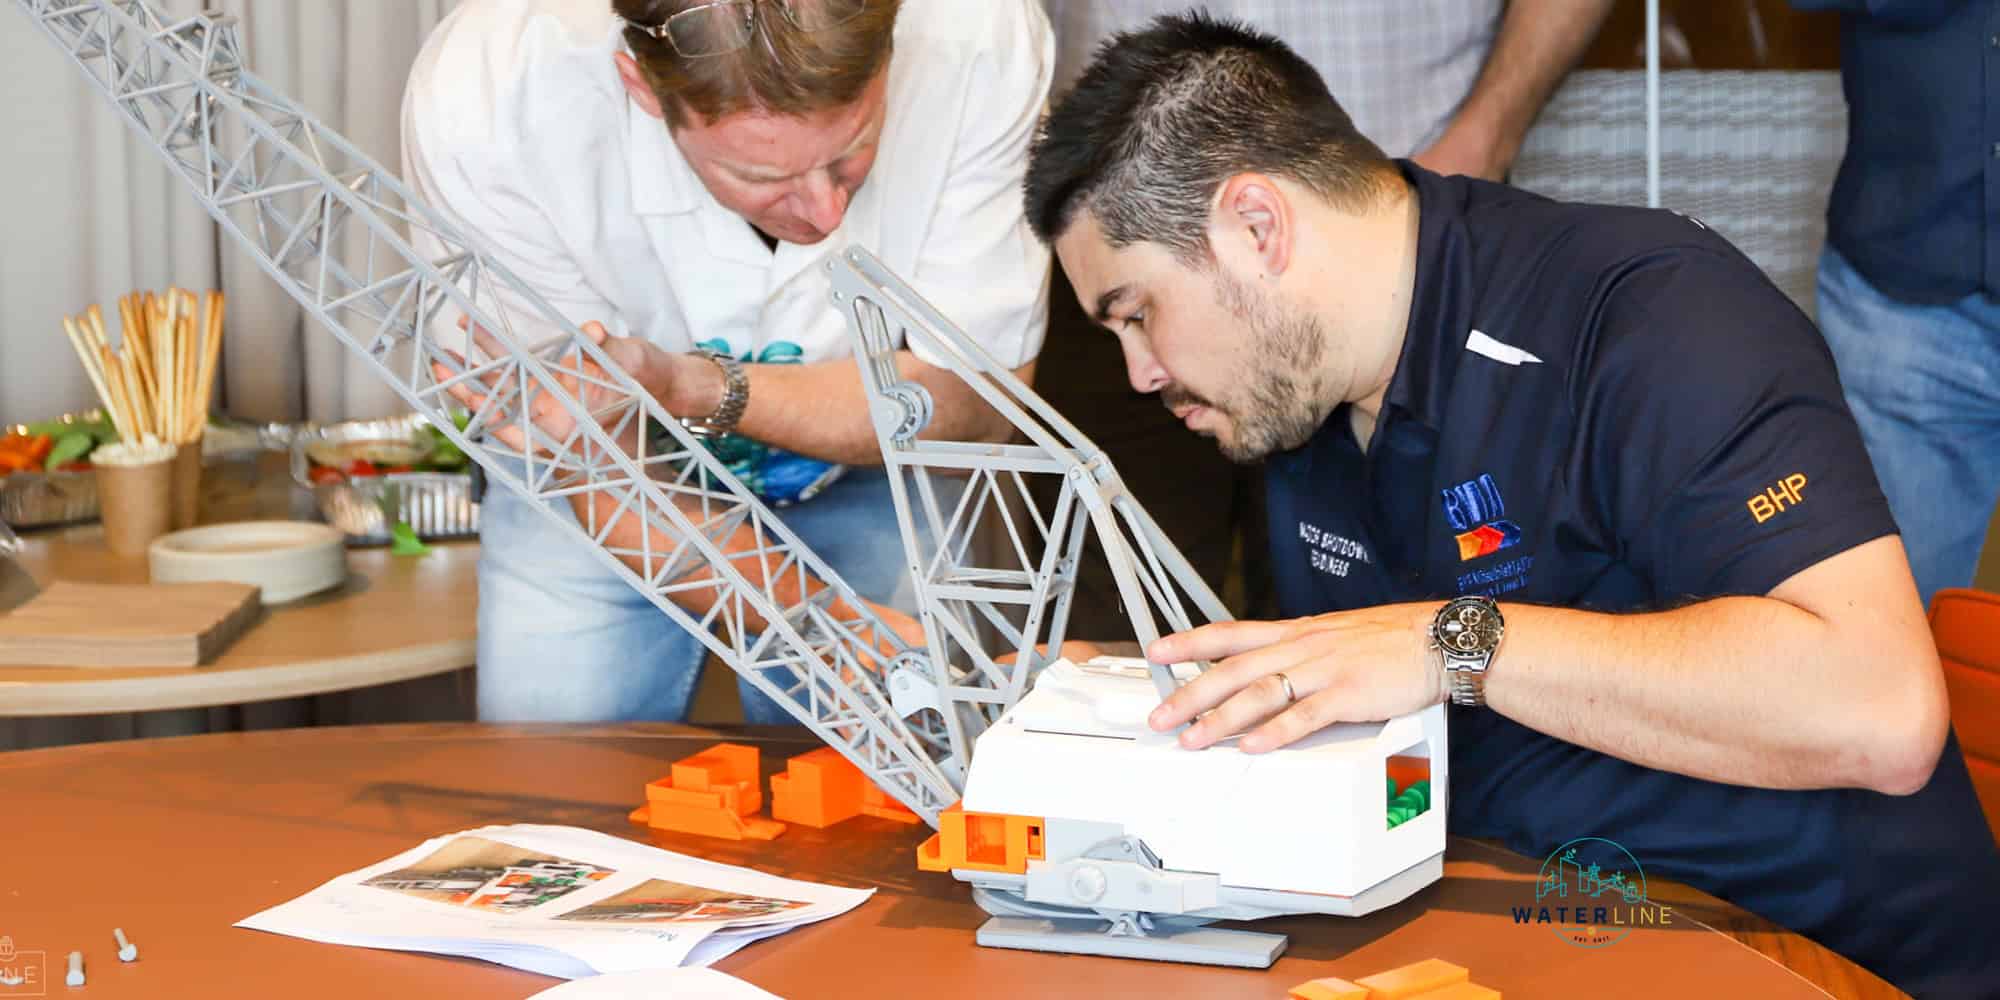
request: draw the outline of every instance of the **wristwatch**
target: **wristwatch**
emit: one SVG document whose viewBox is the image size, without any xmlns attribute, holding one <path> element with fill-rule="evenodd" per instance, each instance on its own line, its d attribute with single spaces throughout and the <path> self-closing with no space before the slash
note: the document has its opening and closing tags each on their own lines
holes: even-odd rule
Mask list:
<svg viewBox="0 0 2000 1000">
<path fill-rule="evenodd" d="M 1450 699 L 1454 705 L 1480 706 L 1485 704 L 1485 675 L 1504 634 L 1504 621 L 1495 601 L 1485 596 L 1465 596 L 1448 601 L 1438 612 L 1428 630 L 1431 647 L 1440 656 L 1447 679 Z"/>
<path fill-rule="evenodd" d="M 732 431 L 743 416 L 749 397 L 749 384 L 741 362 L 726 353 L 705 348 L 692 352 L 709 358 L 720 368 L 724 377 L 724 393 L 715 411 L 705 418 L 680 418 L 681 425 L 692 434 L 702 438 L 720 437 Z"/>
</svg>

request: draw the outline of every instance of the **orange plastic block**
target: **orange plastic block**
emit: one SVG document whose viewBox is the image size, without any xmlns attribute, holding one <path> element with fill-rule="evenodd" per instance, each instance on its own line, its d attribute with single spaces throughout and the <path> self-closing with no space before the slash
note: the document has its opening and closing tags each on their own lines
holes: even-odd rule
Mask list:
<svg viewBox="0 0 2000 1000">
<path fill-rule="evenodd" d="M 730 839 L 773 839 L 784 831 L 785 824 L 753 815 L 761 806 L 759 751 L 753 747 L 722 742 L 672 765 L 670 775 L 646 785 L 647 802 L 630 814 L 631 821 L 659 829 Z"/>
<path fill-rule="evenodd" d="M 864 787 L 861 812 L 866 815 L 912 825 L 921 821 L 917 815 L 899 802 L 892 798 L 878 786 L 870 782 Z"/>
<path fill-rule="evenodd" d="M 1341 979 L 1328 977 L 1314 980 L 1292 986 L 1288 994 L 1288 1000 L 1369 1000 L 1371 991 L 1354 983 Z"/>
<path fill-rule="evenodd" d="M 1371 990 L 1371 1000 L 1407 1000 L 1418 997 L 1431 1000 L 1431 992 L 1470 981 L 1467 968 L 1437 959 L 1430 959 L 1355 980 L 1357 984 Z"/>
<path fill-rule="evenodd" d="M 855 765 L 832 748 L 822 748 L 788 759 L 787 772 L 771 778 L 773 818 L 822 829 L 858 815 L 868 815 L 910 824 L 918 823 L 921 819 L 867 779 Z"/>
<path fill-rule="evenodd" d="M 1501 1000 L 1502 994 L 1498 991 L 1469 982 L 1464 982 L 1416 995 L 1415 1000 Z"/>
<path fill-rule="evenodd" d="M 786 773 L 772 776 L 772 817 L 790 823 L 798 823 L 817 828 L 824 828 L 861 814 L 864 790 L 872 786 L 851 762 L 833 748 L 821 748 L 788 759 Z"/>
<path fill-rule="evenodd" d="M 955 804 L 940 814 L 939 831 L 917 847 L 918 868 L 925 871 L 947 871 L 955 869 L 1025 874 L 1028 860 L 1041 860 L 1044 856 L 1043 818 L 964 812 L 959 804 Z"/>
<path fill-rule="evenodd" d="M 1395 781 L 1398 791 L 1406 790 L 1414 783 L 1420 780 L 1427 781 L 1431 779 L 1431 770 L 1429 758 L 1410 755 L 1397 755 L 1387 758 L 1386 765 L 1387 776 Z"/>
<path fill-rule="evenodd" d="M 744 814 L 754 813 L 762 807 L 760 784 L 760 751 L 755 747 L 720 742 L 671 766 L 672 788 L 695 792 L 721 792 L 734 810 Z"/>
</svg>

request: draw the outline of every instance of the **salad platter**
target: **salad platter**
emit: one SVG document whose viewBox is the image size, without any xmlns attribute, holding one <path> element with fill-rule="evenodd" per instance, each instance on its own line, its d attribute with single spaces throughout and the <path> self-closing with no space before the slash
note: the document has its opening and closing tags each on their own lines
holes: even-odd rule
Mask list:
<svg viewBox="0 0 2000 1000">
<path fill-rule="evenodd" d="M 118 430 L 100 409 L 86 413 L 64 415 L 51 420 L 0 428 L 0 520 L 18 529 L 91 521 L 99 516 L 99 501 L 89 456 L 98 446 L 119 441 Z"/>
<path fill-rule="evenodd" d="M 306 427 L 292 438 L 291 467 L 294 480 L 314 495 L 322 516 L 356 545 L 405 544 L 416 541 L 477 537 L 479 505 L 470 460 L 444 434 L 418 414 L 392 418 Z"/>
</svg>

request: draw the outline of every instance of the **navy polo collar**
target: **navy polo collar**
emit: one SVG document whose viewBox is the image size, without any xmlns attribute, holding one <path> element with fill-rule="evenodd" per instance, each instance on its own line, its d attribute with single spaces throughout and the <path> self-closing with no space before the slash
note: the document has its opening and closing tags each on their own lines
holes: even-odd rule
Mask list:
<svg viewBox="0 0 2000 1000">
<path fill-rule="evenodd" d="M 1435 430 L 1439 429 L 1445 414 L 1451 380 L 1462 352 L 1456 348 L 1471 329 L 1470 309 L 1473 298 L 1470 251 L 1463 223 L 1472 189 L 1464 179 L 1443 177 L 1404 159 L 1395 162 L 1414 191 L 1419 211 L 1417 255 L 1411 307 L 1401 355 L 1385 396 L 1385 405 Z"/>
</svg>

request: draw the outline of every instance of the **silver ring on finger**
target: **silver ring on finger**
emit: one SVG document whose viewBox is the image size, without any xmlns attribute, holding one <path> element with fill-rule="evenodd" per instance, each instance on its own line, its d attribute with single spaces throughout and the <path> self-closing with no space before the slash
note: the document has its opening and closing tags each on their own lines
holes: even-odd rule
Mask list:
<svg viewBox="0 0 2000 1000">
<path fill-rule="evenodd" d="M 1273 675 L 1277 678 L 1283 687 L 1285 698 L 1285 703 L 1289 705 L 1297 700 L 1295 690 L 1292 683 L 1284 672 L 1278 672 Z"/>
</svg>

